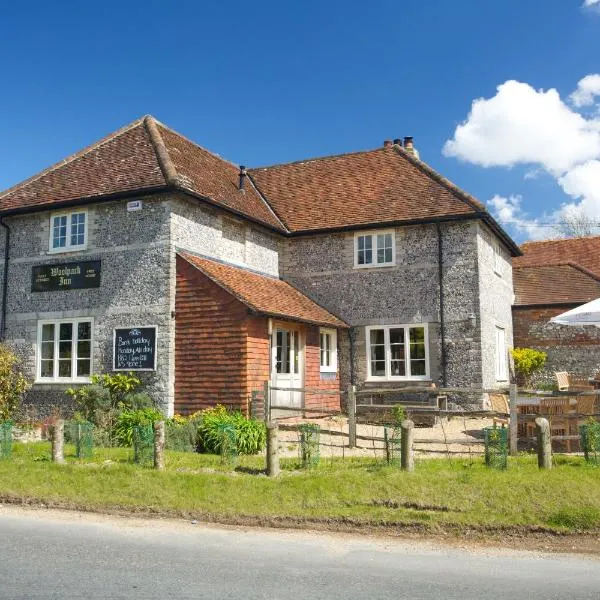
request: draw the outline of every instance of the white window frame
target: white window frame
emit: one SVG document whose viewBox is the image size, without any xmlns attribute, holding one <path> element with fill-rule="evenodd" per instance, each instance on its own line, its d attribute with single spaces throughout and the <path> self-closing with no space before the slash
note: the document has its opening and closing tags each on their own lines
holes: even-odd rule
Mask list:
<svg viewBox="0 0 600 600">
<path fill-rule="evenodd" d="M 501 277 L 503 273 L 503 266 L 502 262 L 503 258 L 501 249 L 499 241 L 495 240 L 492 244 L 493 250 L 493 267 L 495 274 Z"/>
<path fill-rule="evenodd" d="M 93 354 L 94 342 L 94 319 L 91 317 L 83 317 L 79 318 L 54 319 L 38 320 L 36 356 L 36 378 L 35 383 L 41 384 L 62 383 L 89 383 L 93 368 L 94 358 Z M 77 373 L 77 342 L 74 336 L 79 324 L 83 322 L 89 322 L 91 334 L 90 341 L 90 376 L 84 377 L 58 377 L 58 342 L 60 324 L 69 323 L 73 324 L 73 336 L 71 341 L 73 345 L 73 349 L 71 359 L 71 374 Z M 52 378 L 41 376 L 42 354 L 42 333 L 43 325 L 51 324 L 55 326 L 54 341 L 53 374 Z"/>
<path fill-rule="evenodd" d="M 430 380 L 430 359 L 429 346 L 428 323 L 412 323 L 410 324 L 376 325 L 365 327 L 366 343 L 367 373 L 367 381 L 425 381 Z M 410 355 L 409 328 L 424 328 L 425 360 L 425 375 L 418 375 L 412 376 L 410 373 Z M 390 329 L 398 329 L 403 327 L 406 352 L 406 367 L 407 375 L 401 376 L 391 376 L 391 369 Z M 384 329 L 385 365 L 385 375 L 381 376 L 373 376 L 371 370 L 371 351 L 370 332 L 373 330 L 379 330 Z"/>
<path fill-rule="evenodd" d="M 395 230 L 391 229 L 387 229 L 385 230 L 380 230 L 356 232 L 354 235 L 354 268 L 377 268 L 394 266 L 396 262 L 396 249 Z M 384 235 L 387 234 L 391 234 L 392 244 L 392 258 L 391 262 L 380 263 L 374 262 L 367 264 L 359 264 L 358 259 L 358 243 L 359 237 L 371 237 L 372 251 L 372 256 L 376 261 L 377 251 L 377 235 Z"/>
<path fill-rule="evenodd" d="M 319 328 L 319 348 L 320 370 L 321 373 L 337 373 L 337 330 L 328 328 Z M 322 357 L 321 336 L 326 335 L 330 336 L 330 365 L 322 365 Z"/>
<path fill-rule="evenodd" d="M 506 332 L 505 328 L 496 325 L 495 330 L 495 347 L 496 355 L 495 359 L 496 381 L 500 382 L 504 382 L 508 380 Z"/>
<path fill-rule="evenodd" d="M 76 210 L 51 213 L 50 218 L 49 248 L 48 252 L 54 254 L 87 250 L 89 223 L 89 217 L 87 209 L 78 209 Z M 57 217 L 67 217 L 67 226 L 66 245 L 62 247 L 53 248 L 54 220 Z M 71 242 L 71 236 L 72 218 L 74 214 L 85 214 L 84 231 L 84 244 L 72 245 Z"/>
</svg>

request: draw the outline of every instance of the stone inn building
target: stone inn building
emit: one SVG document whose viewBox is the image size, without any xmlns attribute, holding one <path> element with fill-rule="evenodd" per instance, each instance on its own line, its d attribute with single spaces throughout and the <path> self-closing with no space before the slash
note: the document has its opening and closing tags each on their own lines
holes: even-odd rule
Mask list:
<svg viewBox="0 0 600 600">
<path fill-rule="evenodd" d="M 88 382 L 92 373 L 134 370 L 143 380 L 148 391 L 167 414 L 186 414 L 219 402 L 246 410 L 250 394 L 268 381 L 280 388 L 338 391 L 351 384 L 364 388 L 435 384 L 476 388 L 504 386 L 507 381 L 507 348 L 512 345 L 511 305 L 513 294 L 511 260 L 520 250 L 479 202 L 420 161 L 410 138 L 386 142 L 378 149 L 251 169 L 232 164 L 147 116 L 0 194 L 2 310 L 0 337 L 20 354 L 34 384 L 26 399 L 40 414 L 69 403 L 64 389 Z M 340 396 L 288 391 L 275 393 L 274 403 L 290 406 L 339 406 Z"/>
</svg>

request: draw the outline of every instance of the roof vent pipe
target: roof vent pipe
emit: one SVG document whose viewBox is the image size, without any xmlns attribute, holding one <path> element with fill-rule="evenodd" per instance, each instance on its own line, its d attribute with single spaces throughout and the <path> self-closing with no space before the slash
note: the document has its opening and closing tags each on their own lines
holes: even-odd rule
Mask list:
<svg viewBox="0 0 600 600">
<path fill-rule="evenodd" d="M 246 168 L 244 165 L 240 165 L 239 176 L 239 185 L 238 187 L 239 191 L 244 192 L 244 187 L 245 179 L 247 174 L 246 172 Z"/>
</svg>

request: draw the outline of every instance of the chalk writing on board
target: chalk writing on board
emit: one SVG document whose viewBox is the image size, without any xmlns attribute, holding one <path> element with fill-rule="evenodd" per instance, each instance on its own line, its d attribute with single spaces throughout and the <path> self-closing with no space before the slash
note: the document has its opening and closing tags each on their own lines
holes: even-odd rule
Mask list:
<svg viewBox="0 0 600 600">
<path fill-rule="evenodd" d="M 114 359 L 113 370 L 155 370 L 156 366 L 156 327 L 146 327 L 120 328 L 115 329 L 114 338 Z"/>
</svg>

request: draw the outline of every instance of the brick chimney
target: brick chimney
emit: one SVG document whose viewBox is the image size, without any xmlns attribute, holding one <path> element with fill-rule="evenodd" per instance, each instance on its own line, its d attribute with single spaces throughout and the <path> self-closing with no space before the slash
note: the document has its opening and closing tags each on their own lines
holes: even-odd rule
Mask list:
<svg viewBox="0 0 600 600">
<path fill-rule="evenodd" d="M 403 142 L 403 146 L 406 152 L 410 153 L 411 154 L 417 158 L 419 158 L 419 154 L 415 147 L 414 146 L 414 141 L 412 136 L 405 136 Z"/>
<path fill-rule="evenodd" d="M 384 140 L 383 145 L 384 148 L 388 148 L 392 146 L 392 141 L 390 140 Z"/>
</svg>

